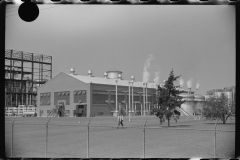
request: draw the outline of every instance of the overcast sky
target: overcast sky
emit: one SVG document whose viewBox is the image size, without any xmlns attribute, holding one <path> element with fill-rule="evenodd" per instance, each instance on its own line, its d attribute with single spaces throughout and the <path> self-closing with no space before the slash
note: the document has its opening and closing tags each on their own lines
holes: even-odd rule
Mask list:
<svg viewBox="0 0 240 160">
<path fill-rule="evenodd" d="M 168 78 L 170 72 L 173 67 L 175 75 L 182 75 L 184 82 L 183 88 L 187 89 L 187 80 L 193 78 L 192 87 L 195 91 L 197 80 L 200 84 L 199 93 L 204 94 L 211 89 L 221 88 L 235 85 L 236 64 L 235 63 L 235 10 L 234 6 L 219 5 L 203 6 L 187 6 L 173 5 L 169 6 L 157 5 L 61 5 L 40 5 L 40 16 L 32 23 L 22 21 L 17 14 L 17 7 L 13 8 L 15 5 L 7 5 L 6 31 L 6 49 L 10 49 L 35 53 L 53 56 L 53 77 L 62 72 L 69 73 L 70 68 L 75 68 L 76 73 L 86 75 L 89 69 L 93 70 L 93 75 L 103 77 L 103 73 L 108 70 L 116 69 L 123 72 L 123 79 L 130 79 L 130 76 L 134 75 L 137 81 L 143 81 L 143 75 L 147 76 L 148 82 L 152 82 L 155 77 L 155 72 L 159 72 L 159 83 Z M 149 63 L 144 74 L 144 67 L 147 59 Z"/>
</svg>

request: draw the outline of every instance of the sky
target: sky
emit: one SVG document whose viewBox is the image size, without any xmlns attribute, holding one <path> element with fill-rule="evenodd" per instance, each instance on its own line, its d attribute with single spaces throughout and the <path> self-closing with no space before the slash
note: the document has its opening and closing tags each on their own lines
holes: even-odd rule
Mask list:
<svg viewBox="0 0 240 160">
<path fill-rule="evenodd" d="M 135 76 L 136 81 L 154 82 L 154 78 L 160 83 L 168 79 L 172 67 L 176 76 L 181 75 L 184 90 L 188 88 L 188 84 L 192 84 L 192 91 L 195 91 L 197 85 L 199 86 L 198 93 L 203 94 L 212 89 L 223 89 L 224 87 L 235 86 L 236 65 L 235 10 L 235 6 L 223 5 L 193 5 L 189 6 L 179 5 L 83 5 L 46 5 L 39 5 L 40 13 L 36 20 L 32 22 L 27 22 L 23 21 L 19 18 L 16 5 L 8 5 L 6 11 L 6 49 L 10 49 L 52 56 L 53 60 L 53 64 L 52 73 L 53 77 L 62 72 L 69 73 L 71 68 L 75 68 L 75 73 L 83 75 L 87 75 L 88 70 L 92 70 L 94 76 L 102 77 L 105 71 L 116 69 L 123 72 L 122 78 L 129 80 L 131 76 Z M 174 84 L 179 85 L 179 80 Z"/>
</svg>

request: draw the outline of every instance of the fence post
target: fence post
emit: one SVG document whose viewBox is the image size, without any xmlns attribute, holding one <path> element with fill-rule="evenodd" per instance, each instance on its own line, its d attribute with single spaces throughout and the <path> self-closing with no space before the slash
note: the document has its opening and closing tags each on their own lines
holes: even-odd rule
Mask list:
<svg viewBox="0 0 240 160">
<path fill-rule="evenodd" d="M 144 125 L 143 132 L 144 132 L 143 137 L 143 156 L 145 159 L 145 126 L 147 122 L 148 119 L 147 119 Z"/>
<path fill-rule="evenodd" d="M 215 124 L 214 131 L 214 159 L 216 155 L 216 127 L 218 120 L 218 118 Z"/>
<path fill-rule="evenodd" d="M 89 122 L 88 125 L 87 140 L 87 158 L 89 158 L 89 126 L 92 118 L 92 116 Z"/>
<path fill-rule="evenodd" d="M 51 117 L 50 117 L 46 125 L 46 140 L 45 153 L 45 159 L 47 156 L 47 151 L 48 137 L 48 124 L 51 119 Z"/>
<path fill-rule="evenodd" d="M 15 118 L 12 124 L 12 131 L 11 144 L 11 157 L 13 157 L 13 137 L 14 127 L 14 123 L 16 119 L 17 118 Z"/>
</svg>

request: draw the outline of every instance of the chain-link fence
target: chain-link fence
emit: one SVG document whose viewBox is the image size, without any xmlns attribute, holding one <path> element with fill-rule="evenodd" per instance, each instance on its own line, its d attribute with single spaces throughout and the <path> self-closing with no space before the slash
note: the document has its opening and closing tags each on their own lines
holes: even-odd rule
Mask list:
<svg viewBox="0 0 240 160">
<path fill-rule="evenodd" d="M 128 118 L 124 118 L 124 127 L 117 128 L 117 119 L 114 117 L 96 117 L 90 118 L 86 117 L 74 118 L 44 118 L 36 117 L 20 118 L 6 118 L 5 131 L 7 157 L 61 157 L 100 158 L 159 158 L 163 157 L 174 158 L 184 157 L 229 158 L 234 157 L 235 149 L 235 123 L 231 122 L 217 125 L 213 122 L 205 121 L 197 119 L 181 119 L 176 123 L 171 121 L 171 126 L 167 128 L 167 122 L 160 126 L 157 117 L 134 117 L 128 122 Z"/>
</svg>

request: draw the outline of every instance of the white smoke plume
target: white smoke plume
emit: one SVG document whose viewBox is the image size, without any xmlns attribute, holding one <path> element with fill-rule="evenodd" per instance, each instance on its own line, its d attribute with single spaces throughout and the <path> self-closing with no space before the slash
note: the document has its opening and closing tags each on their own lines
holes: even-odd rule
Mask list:
<svg viewBox="0 0 240 160">
<path fill-rule="evenodd" d="M 151 65 L 151 61 L 153 60 L 153 55 L 152 54 L 148 54 L 148 57 L 145 62 L 143 72 L 143 82 L 145 82 L 145 83 L 149 81 L 150 75 L 149 71 L 148 73 L 148 69 L 149 69 Z"/>
<path fill-rule="evenodd" d="M 197 89 L 199 89 L 200 83 L 199 85 L 199 81 L 197 81 L 196 88 Z"/>
<path fill-rule="evenodd" d="M 187 84 L 188 88 L 192 88 L 192 84 L 193 78 L 189 78 L 189 81 L 188 79 Z"/>
<path fill-rule="evenodd" d="M 160 75 L 160 71 L 156 71 L 155 74 L 155 83 L 158 84 L 159 84 Z"/>
<path fill-rule="evenodd" d="M 184 81 L 182 77 L 180 77 L 179 81 L 180 83 L 181 88 L 184 84 Z"/>
</svg>

